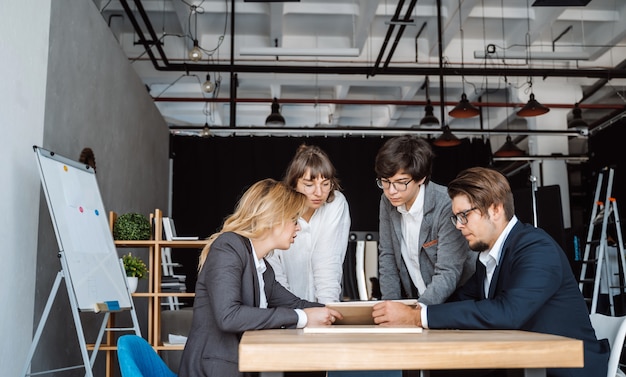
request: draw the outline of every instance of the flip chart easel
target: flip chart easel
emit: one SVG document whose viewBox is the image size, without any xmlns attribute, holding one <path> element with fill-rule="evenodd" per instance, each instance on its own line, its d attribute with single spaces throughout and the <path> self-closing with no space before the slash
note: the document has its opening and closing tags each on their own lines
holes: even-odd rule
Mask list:
<svg viewBox="0 0 626 377">
<path fill-rule="evenodd" d="M 104 335 L 108 331 L 133 331 L 140 336 L 140 330 L 133 302 L 127 286 L 124 269 L 117 254 L 93 169 L 87 166 L 34 145 L 42 183 L 59 248 L 58 256 L 61 263 L 61 268 L 56 277 L 36 331 L 27 358 L 22 376 L 38 375 L 81 368 L 85 369 L 87 377 L 93 377 L 92 369 Z M 83 364 L 34 373 L 30 373 L 30 364 L 62 280 L 65 282 L 81 352 Z M 90 356 L 89 355 L 79 312 L 91 312 L 96 313 L 101 311 L 105 314 Z M 129 312 L 133 323 L 133 327 L 123 328 L 108 327 L 111 312 Z"/>
</svg>

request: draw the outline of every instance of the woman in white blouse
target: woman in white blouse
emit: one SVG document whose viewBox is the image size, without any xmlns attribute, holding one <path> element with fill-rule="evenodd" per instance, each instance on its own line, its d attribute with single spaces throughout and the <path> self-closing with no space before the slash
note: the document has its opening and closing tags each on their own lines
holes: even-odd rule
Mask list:
<svg viewBox="0 0 626 377">
<path fill-rule="evenodd" d="M 343 263 L 347 247 L 350 222 L 349 208 L 336 176 L 336 170 L 325 152 L 316 146 L 303 144 L 298 149 L 286 171 L 284 182 L 291 187 L 307 196 L 309 209 L 298 220 L 301 230 L 289 250 L 276 250 L 266 258 L 275 270 L 276 280 L 297 296 L 307 300 L 322 303 L 335 302 L 341 300 Z"/>
</svg>

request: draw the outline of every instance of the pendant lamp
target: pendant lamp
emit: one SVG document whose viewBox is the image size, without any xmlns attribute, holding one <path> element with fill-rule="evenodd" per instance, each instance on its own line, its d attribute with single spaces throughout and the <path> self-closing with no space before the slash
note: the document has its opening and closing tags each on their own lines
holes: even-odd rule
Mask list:
<svg viewBox="0 0 626 377">
<path fill-rule="evenodd" d="M 568 123 L 568 128 L 570 128 L 583 129 L 588 128 L 588 123 L 583 120 L 582 116 L 582 112 L 580 108 L 578 103 L 577 102 L 574 106 L 573 113 L 573 117 Z"/>
<path fill-rule="evenodd" d="M 284 117 L 280 114 L 280 106 L 278 102 L 277 98 L 274 98 L 271 107 L 271 114 L 266 118 L 265 125 L 268 126 L 285 126 L 285 121 Z"/>
<path fill-rule="evenodd" d="M 493 153 L 493 156 L 498 157 L 516 157 L 525 156 L 526 152 L 518 147 L 512 140 L 510 135 L 507 135 L 506 141 L 497 151 Z"/>
<path fill-rule="evenodd" d="M 531 92 L 529 100 L 517 113 L 518 116 L 523 117 L 532 117 L 542 115 L 550 111 L 550 109 L 544 106 L 535 99 L 534 93 Z"/>
<path fill-rule="evenodd" d="M 433 145 L 440 147 L 450 147 L 457 146 L 461 144 L 461 140 L 458 139 L 451 131 L 448 125 L 443 126 L 443 133 L 433 141 Z"/>
<path fill-rule="evenodd" d="M 480 111 L 469 102 L 465 93 L 463 93 L 460 102 L 448 113 L 451 117 L 458 118 L 470 118 L 479 115 Z"/>
<path fill-rule="evenodd" d="M 421 120 L 419 126 L 424 128 L 439 127 L 440 123 L 438 119 L 434 114 L 434 109 L 432 105 L 432 103 L 430 99 L 427 100 L 427 104 L 425 107 L 425 115 Z"/>
</svg>

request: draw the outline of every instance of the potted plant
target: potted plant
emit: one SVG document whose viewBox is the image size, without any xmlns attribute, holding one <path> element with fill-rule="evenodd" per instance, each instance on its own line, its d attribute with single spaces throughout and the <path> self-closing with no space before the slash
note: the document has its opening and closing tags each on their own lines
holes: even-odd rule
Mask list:
<svg viewBox="0 0 626 377">
<path fill-rule="evenodd" d="M 138 257 L 133 255 L 129 252 L 128 254 L 122 256 L 122 260 L 126 275 L 129 289 L 132 294 L 136 291 L 138 282 L 139 279 L 147 277 L 148 271 L 146 264 Z"/>
<path fill-rule="evenodd" d="M 115 240 L 146 240 L 150 239 L 151 228 L 150 223 L 146 216 L 136 213 L 127 213 L 118 217 L 115 221 L 113 227 L 113 236 Z"/>
</svg>

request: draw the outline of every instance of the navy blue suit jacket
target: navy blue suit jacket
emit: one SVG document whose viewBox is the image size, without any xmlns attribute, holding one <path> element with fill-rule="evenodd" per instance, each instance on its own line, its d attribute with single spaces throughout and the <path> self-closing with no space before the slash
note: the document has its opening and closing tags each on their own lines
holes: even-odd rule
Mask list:
<svg viewBox="0 0 626 377">
<path fill-rule="evenodd" d="M 562 377 L 606 377 L 609 351 L 608 341 L 598 341 L 589 319 L 589 312 L 565 254 L 557 243 L 545 232 L 528 224 L 517 223 L 513 228 L 504 242 L 499 263 L 494 272 L 487 299 L 483 290 L 485 269 L 481 262 L 477 261 L 476 272 L 468 282 L 457 290 L 447 303 L 427 306 L 428 328 L 481 329 L 512 329 L 559 335 L 582 340 L 584 344 L 585 368 L 548 369 L 547 376 Z"/>
</svg>

